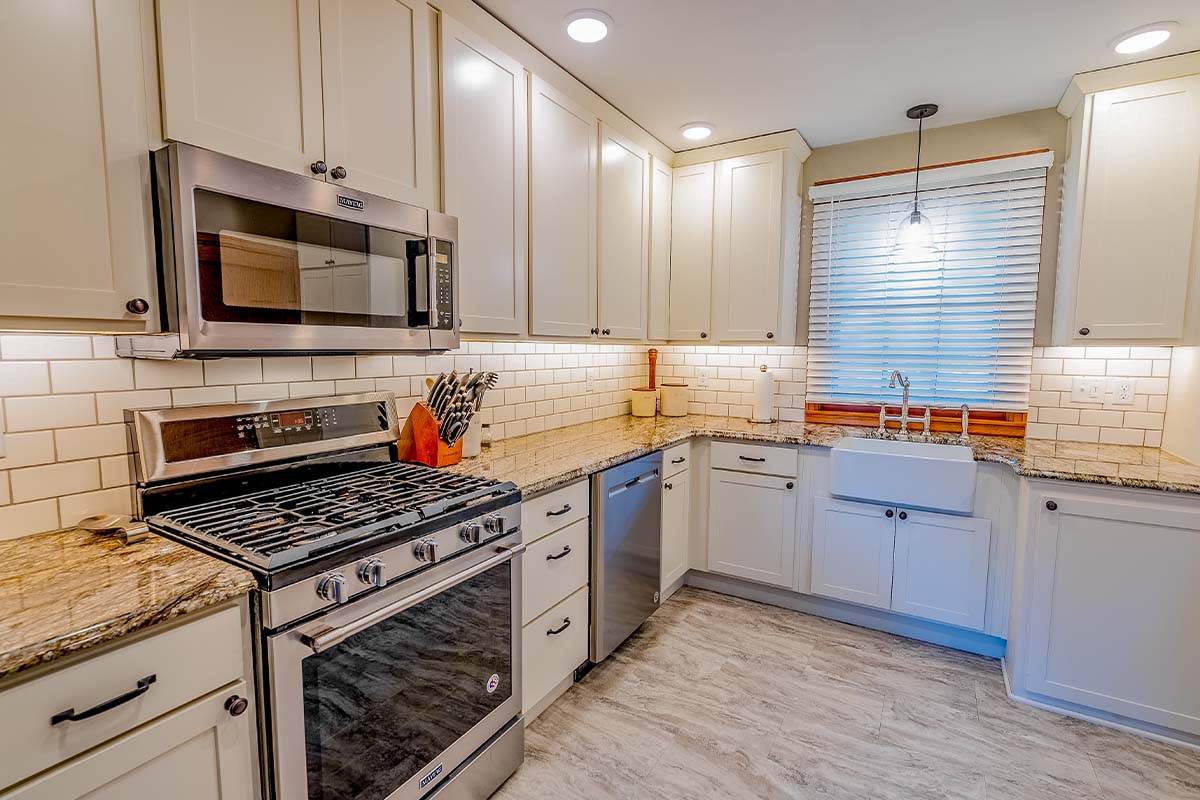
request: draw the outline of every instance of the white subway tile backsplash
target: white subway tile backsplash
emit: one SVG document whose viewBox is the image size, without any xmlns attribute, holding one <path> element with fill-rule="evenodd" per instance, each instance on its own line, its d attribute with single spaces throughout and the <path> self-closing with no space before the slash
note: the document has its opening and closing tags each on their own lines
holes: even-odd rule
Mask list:
<svg viewBox="0 0 1200 800">
<path fill-rule="evenodd" d="M 171 390 L 165 389 L 156 389 L 154 390 L 139 390 L 123 392 L 101 393 L 96 396 L 96 406 L 98 422 L 102 424 L 124 421 L 124 413 L 126 409 L 160 408 L 172 406 Z"/>
<path fill-rule="evenodd" d="M 54 393 L 75 393 L 132 390 L 134 386 L 134 371 L 132 361 L 119 359 L 72 361 L 50 361 L 51 388 Z"/>
<path fill-rule="evenodd" d="M 99 463 L 94 460 L 84 460 L 12 470 L 9 474 L 13 501 L 19 503 L 100 489 Z"/>
<path fill-rule="evenodd" d="M 119 487 L 59 497 L 58 502 L 61 522 L 64 526 L 76 524 L 84 518 L 98 514 L 132 514 L 132 495 L 129 487 Z"/>
<path fill-rule="evenodd" d="M 93 358 L 92 337 L 73 335 L 29 335 L 16 334 L 0 336 L 0 357 L 6 360 L 22 360 L 79 359 L 88 359 Z"/>
<path fill-rule="evenodd" d="M 356 377 L 356 361 L 354 356 L 324 356 L 320 357 L 313 357 L 312 362 L 313 380 L 341 379 L 352 378 Z M 389 370 L 386 374 L 391 374 Z"/>
<path fill-rule="evenodd" d="M 270 400 L 287 399 L 289 395 L 288 384 L 284 383 L 274 384 L 250 384 L 237 386 L 235 394 L 237 402 L 250 402 Z"/>
<path fill-rule="evenodd" d="M 35 502 L 0 506 L 0 539 L 11 539 L 42 531 L 57 529 L 60 525 L 57 500 L 52 499 Z"/>
<path fill-rule="evenodd" d="M 262 360 L 255 358 L 230 358 L 228 359 L 218 359 L 204 362 L 204 383 L 208 385 L 228 385 L 259 382 L 263 380 L 262 369 Z"/>
<path fill-rule="evenodd" d="M 46 396 L 34 397 L 10 397 L 5 399 L 5 409 L 7 430 L 11 432 L 34 430 L 44 430 L 63 427 L 71 427 L 96 424 L 96 400 L 93 394 L 77 395 Z"/>
<path fill-rule="evenodd" d="M 206 386 L 200 387 L 179 388 L 171 390 L 172 400 L 171 406 L 179 406 L 208 404 L 221 403 L 230 403 L 235 401 L 236 395 L 235 386 Z"/>
<path fill-rule="evenodd" d="M 392 375 L 393 360 L 392 356 L 369 356 L 356 358 L 356 377 L 386 377 Z"/>
<path fill-rule="evenodd" d="M 140 360 L 133 362 L 136 389 L 151 389 L 198 386 L 204 383 L 202 362 L 187 360 L 169 361 Z"/>
<path fill-rule="evenodd" d="M 49 375 L 46 362 L 36 361 L 29 362 L 0 362 L 0 397 L 6 397 L 45 394 L 50 392 Z"/>
<path fill-rule="evenodd" d="M 5 436 L 6 454 L 0 461 L 0 470 L 53 463 L 56 459 L 53 434 L 50 430 L 24 433 L 10 433 Z"/>
<path fill-rule="evenodd" d="M 99 460 L 102 487 L 107 488 L 121 486 L 128 490 L 129 485 L 133 483 L 133 467 L 130 456 L 126 455 L 104 457 Z"/>
<path fill-rule="evenodd" d="M 124 423 L 101 425 L 56 430 L 54 434 L 58 461 L 68 461 L 109 456 L 126 453 L 128 449 L 127 437 Z"/>
<path fill-rule="evenodd" d="M 263 373 L 263 381 L 267 383 L 308 381 L 312 379 L 312 365 L 310 357 L 271 357 L 262 359 Z"/>
<path fill-rule="evenodd" d="M 1128 429 L 1116 427 L 1102 427 L 1100 433 L 1100 444 L 1107 444 L 1137 446 L 1142 446 L 1145 441 L 1145 431 L 1138 429 Z"/>
</svg>

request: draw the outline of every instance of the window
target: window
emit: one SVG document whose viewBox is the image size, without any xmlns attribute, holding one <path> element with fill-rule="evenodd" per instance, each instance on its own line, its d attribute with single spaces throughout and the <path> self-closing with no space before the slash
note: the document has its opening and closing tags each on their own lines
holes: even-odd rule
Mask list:
<svg viewBox="0 0 1200 800">
<path fill-rule="evenodd" d="M 898 368 L 910 379 L 912 404 L 1011 412 L 1027 410 L 1046 177 L 1053 153 L 1037 153 L 921 171 L 920 206 L 934 227 L 936 254 L 914 258 L 893 255 L 892 249 L 900 222 L 912 209 L 912 174 L 882 176 L 813 187 L 809 193 L 814 205 L 807 390 L 809 402 L 869 406 L 899 402 L 899 390 L 887 388 L 891 371 Z"/>
</svg>

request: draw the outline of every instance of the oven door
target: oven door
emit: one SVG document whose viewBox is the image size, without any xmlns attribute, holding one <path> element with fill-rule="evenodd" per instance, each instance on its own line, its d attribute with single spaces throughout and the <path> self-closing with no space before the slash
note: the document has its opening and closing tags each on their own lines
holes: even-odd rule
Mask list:
<svg viewBox="0 0 1200 800">
<path fill-rule="evenodd" d="M 161 258 L 168 329 L 179 333 L 181 349 L 194 355 L 245 352 L 330 352 L 427 351 L 434 347 L 457 347 L 453 293 L 457 220 L 439 214 L 432 232 L 429 211 L 330 183 L 174 143 L 155 155 Z"/>
<path fill-rule="evenodd" d="M 275 796 L 281 800 L 379 800 L 422 797 L 520 713 L 520 615 L 522 546 L 519 532 L 342 607 L 296 629 L 267 637 L 270 736 L 273 740 Z"/>
</svg>

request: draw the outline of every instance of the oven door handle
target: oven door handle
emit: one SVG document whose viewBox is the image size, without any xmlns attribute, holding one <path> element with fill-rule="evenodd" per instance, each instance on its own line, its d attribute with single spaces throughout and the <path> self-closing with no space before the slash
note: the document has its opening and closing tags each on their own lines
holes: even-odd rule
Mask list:
<svg viewBox="0 0 1200 800">
<path fill-rule="evenodd" d="M 351 636 L 406 610 L 456 585 L 506 562 L 526 551 L 524 543 L 512 546 L 501 546 L 497 554 L 469 568 L 435 583 L 421 590 L 380 608 L 344 625 L 334 628 L 326 628 L 314 634 L 302 634 L 300 638 L 303 644 L 311 648 L 314 653 L 321 653 L 339 644 Z"/>
</svg>

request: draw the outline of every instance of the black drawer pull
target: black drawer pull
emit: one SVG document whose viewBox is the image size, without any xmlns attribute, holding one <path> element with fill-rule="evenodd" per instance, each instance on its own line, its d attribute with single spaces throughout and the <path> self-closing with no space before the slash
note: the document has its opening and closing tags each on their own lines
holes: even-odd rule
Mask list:
<svg viewBox="0 0 1200 800">
<path fill-rule="evenodd" d="M 569 504 L 565 504 L 562 508 L 556 511 L 547 511 L 546 515 L 551 517 L 556 516 L 560 516 L 569 512 L 572 510 L 572 506 Z"/>
<path fill-rule="evenodd" d="M 558 628 L 552 628 L 546 631 L 546 635 L 550 636 L 557 635 L 561 633 L 571 626 L 571 621 L 569 617 L 565 617 L 562 625 Z"/>
<path fill-rule="evenodd" d="M 570 545 L 564 545 L 563 550 L 556 555 L 547 555 L 545 559 L 549 561 L 556 560 L 563 558 L 568 555 L 572 552 Z"/>
<path fill-rule="evenodd" d="M 147 692 L 157 679 L 155 673 L 137 681 L 136 688 L 126 693 L 110 699 L 76 714 L 74 707 L 55 714 L 51 718 L 51 725 L 57 725 L 63 722 L 84 720 L 96 716 L 120 706 L 133 700 Z"/>
<path fill-rule="evenodd" d="M 743 455 L 739 455 L 739 459 L 744 461 L 753 462 L 765 462 L 767 459 L 764 457 L 751 457 Z"/>
<path fill-rule="evenodd" d="M 672 459 L 671 463 L 674 464 L 678 464 L 683 463 L 687 460 L 686 459 L 685 457 L 678 457 L 680 458 Z"/>
</svg>

